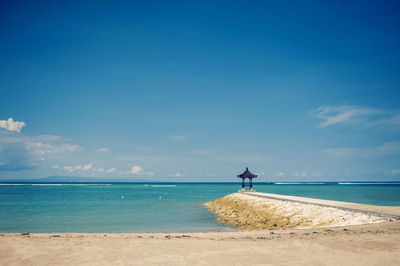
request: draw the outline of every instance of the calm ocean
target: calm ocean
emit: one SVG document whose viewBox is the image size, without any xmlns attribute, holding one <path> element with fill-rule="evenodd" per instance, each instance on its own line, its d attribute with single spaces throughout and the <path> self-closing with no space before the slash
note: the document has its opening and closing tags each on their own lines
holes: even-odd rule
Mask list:
<svg viewBox="0 0 400 266">
<path fill-rule="evenodd" d="M 231 231 L 231 227 L 216 223 L 214 214 L 205 209 L 200 204 L 237 191 L 241 188 L 239 183 L 116 183 L 105 184 L 0 184 L 0 232 L 138 232 Z M 255 183 L 254 188 L 259 192 L 265 192 L 369 204 L 400 206 L 400 183 L 290 183 Z"/>
</svg>

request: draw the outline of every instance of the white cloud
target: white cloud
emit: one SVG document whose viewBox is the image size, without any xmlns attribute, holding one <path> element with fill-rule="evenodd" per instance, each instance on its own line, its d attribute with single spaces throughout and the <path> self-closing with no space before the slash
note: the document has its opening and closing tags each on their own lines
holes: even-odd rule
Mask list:
<svg viewBox="0 0 400 266">
<path fill-rule="evenodd" d="M 43 163 L 44 161 L 48 161 L 52 162 L 53 157 L 48 155 L 76 152 L 82 149 L 79 145 L 75 145 L 64 143 L 58 143 L 62 141 L 68 141 L 68 139 L 59 136 L 51 135 L 28 136 L 0 130 L 0 160 L 7 163 L 0 167 L 0 171 L 16 171 L 35 168 L 39 163 Z M 5 160 L 1 158 L 5 156 Z"/>
<path fill-rule="evenodd" d="M 99 148 L 94 151 L 97 153 L 106 153 L 112 151 L 108 148 Z"/>
<path fill-rule="evenodd" d="M 397 170 L 393 170 L 392 169 L 391 174 L 395 175 L 400 174 L 400 169 L 395 169 Z"/>
<path fill-rule="evenodd" d="M 348 158 L 352 159 L 363 158 L 373 158 L 392 155 L 400 155 L 400 141 L 395 142 L 387 142 L 380 146 L 371 147 L 357 148 L 342 148 L 324 149 L 323 152 L 332 157 L 337 158 Z"/>
<path fill-rule="evenodd" d="M 173 136 L 170 136 L 171 139 L 176 140 L 182 140 L 186 139 L 186 136 L 182 135 L 177 135 Z"/>
<path fill-rule="evenodd" d="M 147 172 L 146 175 L 149 176 L 154 176 L 154 172 Z"/>
<path fill-rule="evenodd" d="M 33 136 L 33 137 L 20 134 L 16 134 L 10 131 L 4 131 L 0 130 L 0 160 L 5 163 L 0 167 L 0 171 L 16 171 L 35 168 L 40 162 L 49 161 L 51 163 L 54 158 L 48 155 L 77 152 L 82 149 L 79 145 L 68 144 L 62 142 L 70 140 L 63 137 L 52 135 L 45 135 Z M 1 158 L 5 156 L 5 160 Z"/>
<path fill-rule="evenodd" d="M 275 173 L 274 176 L 277 177 L 283 177 L 285 175 L 284 172 L 277 172 L 279 173 Z"/>
<path fill-rule="evenodd" d="M 4 128 L 10 131 L 14 131 L 20 133 L 22 128 L 27 125 L 25 123 L 25 122 L 14 121 L 11 117 L 7 119 L 9 120 L 0 120 L 0 128 Z"/>
<path fill-rule="evenodd" d="M 310 111 L 314 116 L 325 121 L 319 124 L 320 127 L 325 127 L 336 124 L 343 123 L 354 123 L 363 120 L 367 119 L 367 117 L 371 115 L 380 113 L 381 111 L 377 109 L 374 109 L 366 107 L 362 107 L 346 105 L 339 106 L 321 106 L 315 110 Z"/>
<path fill-rule="evenodd" d="M 365 127 L 380 127 L 393 129 L 397 130 L 400 129 L 400 115 L 399 111 L 387 110 L 379 109 L 375 108 L 346 105 L 333 106 L 325 105 L 309 112 L 314 116 L 323 120 L 319 125 L 319 127 L 326 127 L 338 124 L 356 124 L 361 125 Z"/>
<path fill-rule="evenodd" d="M 131 174 L 145 176 L 154 176 L 154 172 L 145 172 L 143 168 L 137 165 L 136 165 L 131 168 L 132 169 L 126 172 L 129 174 Z"/>
<path fill-rule="evenodd" d="M 57 169 L 65 170 L 71 172 L 71 173 L 74 172 L 78 171 L 83 172 L 89 172 L 89 171 L 98 173 L 99 174 L 108 174 L 117 172 L 117 169 L 115 168 L 106 169 L 102 167 L 98 168 L 93 167 L 93 162 L 86 164 L 81 164 L 74 166 L 66 166 L 60 167 L 57 165 L 53 165 L 52 168 Z"/>
<path fill-rule="evenodd" d="M 108 169 L 104 172 L 108 173 L 112 173 L 117 172 L 117 169 L 115 168 L 112 168 Z"/>
<path fill-rule="evenodd" d="M 38 142 L 27 142 L 25 143 L 27 151 L 28 150 L 30 150 L 37 154 L 42 155 L 56 153 L 74 152 L 79 151 L 82 149 L 79 145 L 63 144 L 53 144 Z"/>
<path fill-rule="evenodd" d="M 9 135 L 1 135 L 0 138 L 0 142 L 3 143 L 17 143 L 36 142 L 61 142 L 61 141 L 65 142 L 71 140 L 69 139 L 55 135 L 40 135 L 32 137 L 16 135 L 13 136 Z"/>
<path fill-rule="evenodd" d="M 308 174 L 305 172 L 297 173 L 297 172 L 293 174 L 295 177 L 304 177 Z"/>
<path fill-rule="evenodd" d="M 93 165 L 91 164 L 93 163 L 88 163 L 90 164 L 80 164 L 76 166 L 65 166 L 61 169 L 63 169 L 72 173 L 72 172 L 79 171 L 87 171 L 91 170 Z"/>
<path fill-rule="evenodd" d="M 178 177 L 183 177 L 186 175 L 182 173 L 177 172 L 179 173 L 176 173 L 172 175 L 169 176 Z"/>
<path fill-rule="evenodd" d="M 1 164 L 0 167 L 0 171 L 17 171 L 31 169 L 35 168 L 40 157 L 34 158 L 33 154 L 27 151 L 25 147 L 24 143 L 0 143 L 0 160 Z"/>
<path fill-rule="evenodd" d="M 40 135 L 30 138 L 34 141 L 43 142 L 54 142 L 61 141 L 66 142 L 64 141 L 69 141 L 70 139 L 60 136 L 56 135 Z"/>
<path fill-rule="evenodd" d="M 83 165 L 82 168 L 83 171 L 87 171 L 91 169 L 92 169 L 92 163 L 88 163 L 90 164 Z"/>
<path fill-rule="evenodd" d="M 315 173 L 310 174 L 314 177 L 320 177 L 324 174 L 322 172 L 318 172 L 316 173 Z"/>
<path fill-rule="evenodd" d="M 129 172 L 128 170 L 128 173 L 135 174 L 135 175 L 140 174 L 141 174 L 145 171 L 144 170 L 142 167 L 135 165 L 137 166 L 133 166 Z"/>
</svg>

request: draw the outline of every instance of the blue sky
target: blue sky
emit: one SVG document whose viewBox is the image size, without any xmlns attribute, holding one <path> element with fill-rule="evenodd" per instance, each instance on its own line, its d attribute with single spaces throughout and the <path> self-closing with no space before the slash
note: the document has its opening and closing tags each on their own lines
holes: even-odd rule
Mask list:
<svg viewBox="0 0 400 266">
<path fill-rule="evenodd" d="M 0 1 L 0 179 L 17 178 L 37 178 L 54 175 L 142 179 L 161 181 L 236 181 L 235 176 L 247 166 L 262 177 L 258 181 L 400 180 L 400 28 L 399 5 L 396 1 L 97 1 Z"/>
</svg>

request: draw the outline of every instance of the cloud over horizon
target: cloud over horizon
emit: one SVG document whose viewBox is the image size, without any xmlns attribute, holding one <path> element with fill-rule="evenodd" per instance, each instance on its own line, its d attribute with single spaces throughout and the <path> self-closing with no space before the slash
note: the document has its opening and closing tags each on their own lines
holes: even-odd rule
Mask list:
<svg viewBox="0 0 400 266">
<path fill-rule="evenodd" d="M 154 176 L 154 172 L 145 172 L 143 168 L 141 166 L 135 165 L 128 171 L 126 172 L 129 174 L 145 176 Z"/>
<path fill-rule="evenodd" d="M 175 177 L 184 177 L 185 175 L 185 174 L 177 172 L 177 173 L 170 175 L 168 176 Z"/>
<path fill-rule="evenodd" d="M 66 170 L 72 173 L 72 172 L 79 171 L 88 171 L 92 169 L 93 165 L 93 163 L 89 163 L 87 164 L 81 164 L 74 166 L 64 166 L 62 169 Z"/>
<path fill-rule="evenodd" d="M 107 148 L 102 147 L 104 148 L 99 148 L 94 151 L 97 153 L 104 153 L 111 152 L 111 149 Z"/>
<path fill-rule="evenodd" d="M 14 131 L 20 133 L 22 128 L 26 126 L 26 123 L 21 121 L 14 121 L 12 117 L 11 117 L 7 119 L 9 120 L 0 120 L 0 128 L 3 128 L 10 131 Z"/>
<path fill-rule="evenodd" d="M 35 168 L 34 160 L 32 155 L 26 151 L 26 149 L 23 143 L 0 143 L 0 171 L 17 171 L 31 169 Z"/>
<path fill-rule="evenodd" d="M 43 156 L 51 154 L 56 154 L 71 153 L 83 150 L 79 145 L 64 143 L 65 141 L 69 141 L 69 139 L 55 135 L 49 135 L 27 136 L 19 133 L 23 122 L 16 122 L 17 124 L 12 126 L 11 130 L 0 132 L 0 170 L 5 171 L 16 171 L 39 168 L 41 164 L 45 159 Z"/>
<path fill-rule="evenodd" d="M 82 150 L 82 148 L 78 145 L 74 144 L 74 145 L 64 143 L 60 144 L 54 144 L 38 142 L 26 142 L 26 148 L 28 151 L 32 151 L 40 155 L 51 154 L 55 153 L 76 152 Z"/>
</svg>

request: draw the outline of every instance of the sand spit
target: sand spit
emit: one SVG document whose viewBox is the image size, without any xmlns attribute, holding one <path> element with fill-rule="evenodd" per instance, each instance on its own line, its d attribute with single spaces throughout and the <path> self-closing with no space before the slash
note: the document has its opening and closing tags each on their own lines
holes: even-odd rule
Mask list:
<svg viewBox="0 0 400 266">
<path fill-rule="evenodd" d="M 218 215 L 217 221 L 221 223 L 232 225 L 239 229 L 255 230 L 270 229 L 299 229 L 338 226 L 359 225 L 377 223 L 389 221 L 391 218 L 385 218 L 365 213 L 348 211 L 332 207 L 327 207 L 297 202 L 256 197 L 242 193 L 234 193 L 223 197 L 203 204 L 209 209 Z"/>
</svg>

